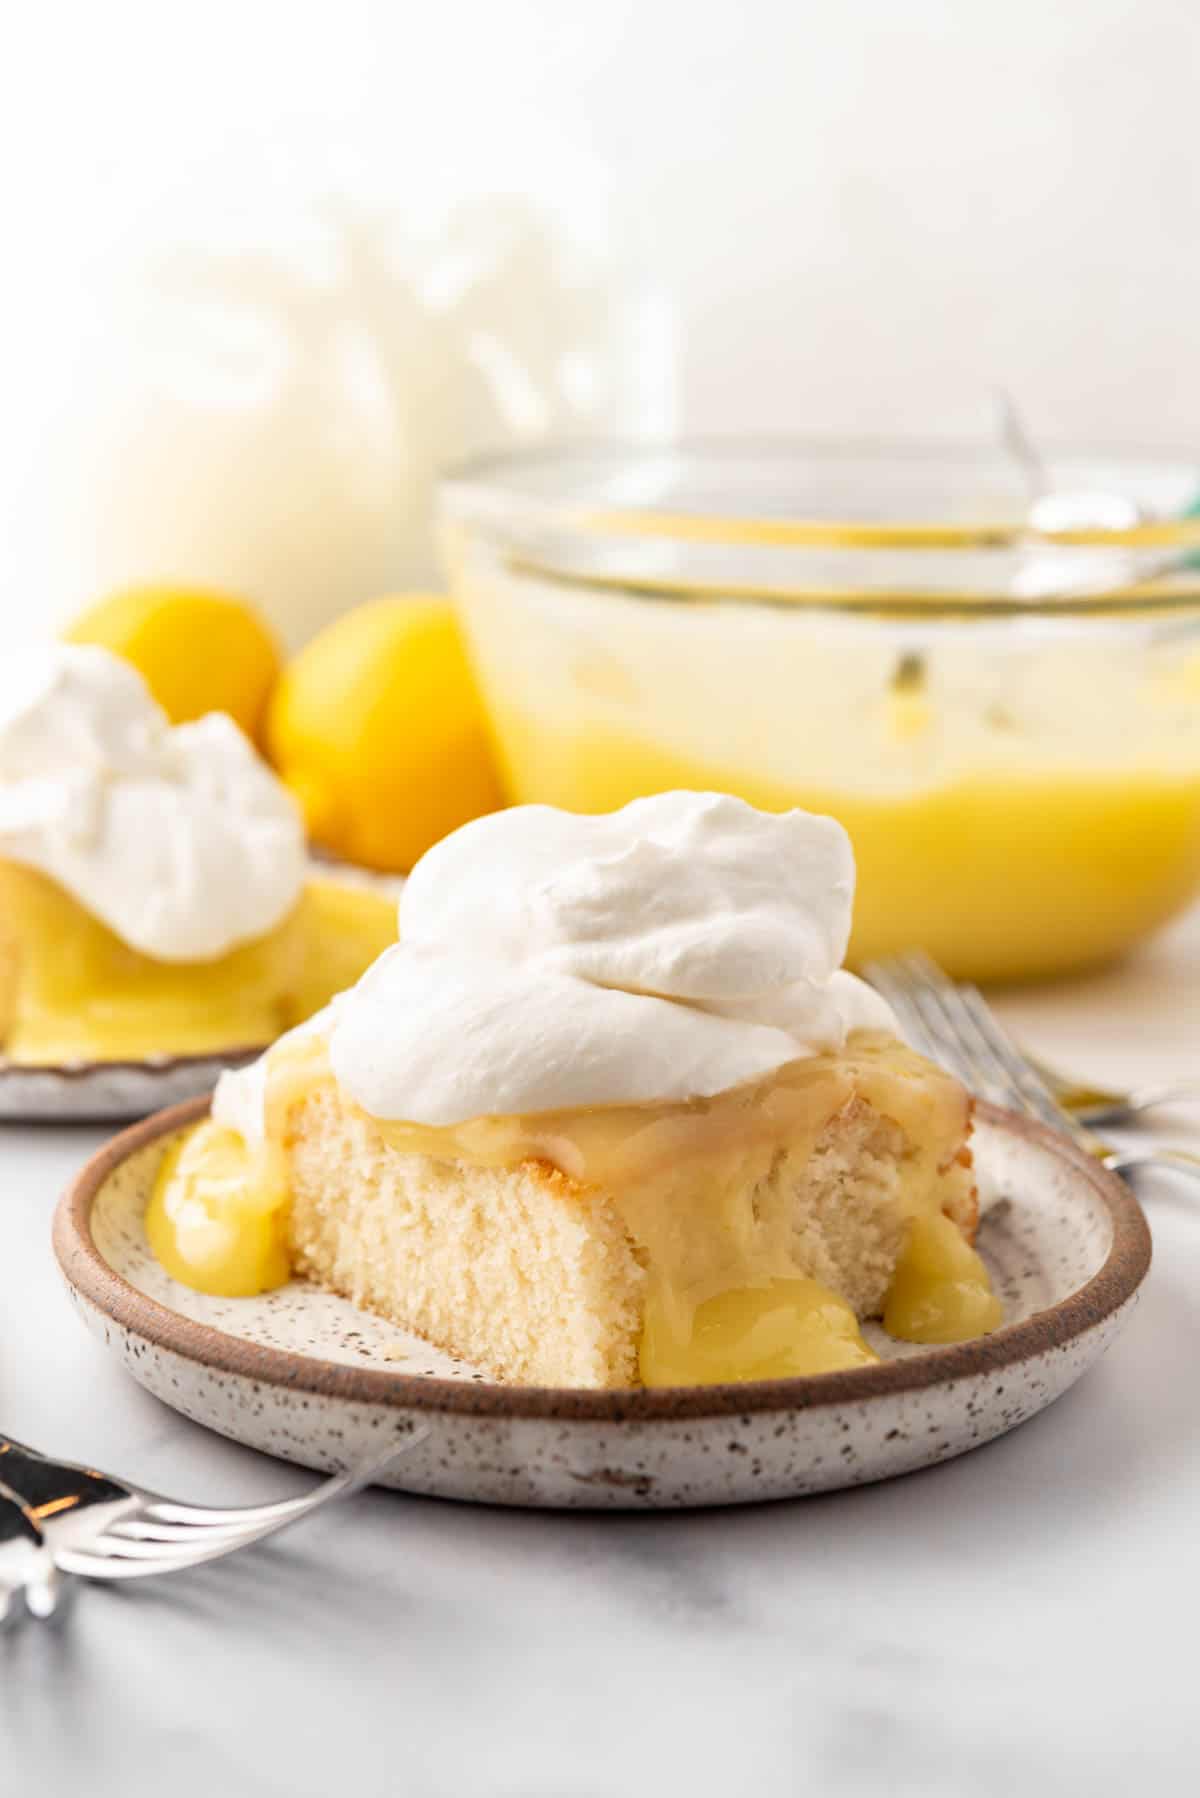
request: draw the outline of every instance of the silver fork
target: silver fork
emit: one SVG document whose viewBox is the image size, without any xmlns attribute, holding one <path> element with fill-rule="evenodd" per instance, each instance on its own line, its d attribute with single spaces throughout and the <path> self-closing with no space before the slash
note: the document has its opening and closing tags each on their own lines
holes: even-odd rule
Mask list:
<svg viewBox="0 0 1200 1798">
<path fill-rule="evenodd" d="M 867 976 L 893 1008 L 908 1040 L 959 1078 L 975 1094 L 1007 1108 L 1032 1116 L 1067 1135 L 1076 1145 L 1118 1174 L 1140 1168 L 1164 1168 L 1200 1180 L 1200 1155 L 1179 1148 L 1114 1149 L 1059 1103 L 1037 1065 L 1010 1037 L 974 986 L 955 984 L 925 953 L 914 952 L 868 966 Z"/>
<path fill-rule="evenodd" d="M 0 1630 L 14 1622 L 24 1611 L 43 1618 L 50 1616 L 56 1607 L 60 1580 L 41 1532 L 17 1496 L 0 1483 Z"/>
<path fill-rule="evenodd" d="M 301 1497 L 252 1506 L 216 1507 L 184 1504 L 77 1464 L 54 1460 L 0 1435 L 0 1488 L 6 1488 L 19 1502 L 40 1535 L 57 1572 L 102 1580 L 121 1580 L 177 1571 L 215 1560 L 271 1537 L 321 1508 L 369 1483 L 427 1433 L 420 1428 L 348 1470 L 327 1479 Z"/>
<path fill-rule="evenodd" d="M 1200 1100 L 1200 1083 L 1187 1081 L 1151 1083 L 1128 1089 L 1112 1088 L 1074 1076 L 1025 1051 L 1027 1059 L 1034 1065 L 1059 1105 L 1086 1125 L 1133 1123 L 1139 1120 L 1148 1112 L 1180 1102 Z"/>
</svg>

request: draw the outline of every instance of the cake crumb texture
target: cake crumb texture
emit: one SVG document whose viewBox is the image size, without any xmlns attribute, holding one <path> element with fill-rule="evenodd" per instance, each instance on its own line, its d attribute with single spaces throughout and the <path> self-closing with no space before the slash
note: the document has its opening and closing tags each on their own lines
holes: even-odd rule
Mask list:
<svg viewBox="0 0 1200 1798">
<path fill-rule="evenodd" d="M 291 1247 L 297 1272 L 410 1330 L 504 1382 L 607 1389 L 635 1385 L 647 1280 L 644 1251 L 625 1221 L 661 1199 L 679 1211 L 679 1228 L 703 1227 L 711 1202 L 728 1211 L 731 1193 L 751 1228 L 783 1229 L 795 1269 L 842 1293 L 861 1318 L 879 1315 L 904 1239 L 914 1152 L 899 1124 L 855 1094 L 811 1141 L 739 1148 L 654 1175 L 662 1192 L 642 1191 L 631 1208 L 602 1187 L 582 1185 L 543 1161 L 491 1169 L 400 1150 L 326 1078 L 295 1104 L 288 1121 Z M 966 1139 L 970 1116 L 964 1101 L 962 1132 L 937 1160 L 934 1201 L 972 1240 L 979 1210 Z"/>
</svg>

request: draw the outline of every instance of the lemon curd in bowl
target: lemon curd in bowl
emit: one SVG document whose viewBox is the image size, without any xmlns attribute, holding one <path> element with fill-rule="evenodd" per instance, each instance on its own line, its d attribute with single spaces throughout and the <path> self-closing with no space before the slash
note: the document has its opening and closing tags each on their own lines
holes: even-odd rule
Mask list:
<svg viewBox="0 0 1200 1798">
<path fill-rule="evenodd" d="M 1034 532 L 1019 471 L 995 454 L 801 447 L 764 450 L 595 450 L 499 462 L 468 471 L 443 489 L 443 539 L 456 595 L 487 704 L 509 798 L 604 812 L 650 792 L 682 787 L 731 791 L 763 809 L 802 808 L 835 816 L 851 833 L 860 877 L 850 960 L 856 964 L 921 942 L 955 975 L 989 980 L 1040 977 L 1095 964 L 1120 953 L 1185 907 L 1200 885 L 1200 582 L 1196 471 L 1171 464 L 1070 458 L 1051 463 L 1053 482 L 1085 522 Z M 1088 494 L 1126 498 L 1132 522 L 1120 531 L 1086 524 Z"/>
</svg>

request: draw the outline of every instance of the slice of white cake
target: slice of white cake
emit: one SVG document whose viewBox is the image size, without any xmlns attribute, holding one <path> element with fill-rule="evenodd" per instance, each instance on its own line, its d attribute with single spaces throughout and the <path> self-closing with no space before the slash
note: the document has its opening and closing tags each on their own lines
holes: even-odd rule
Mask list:
<svg viewBox="0 0 1200 1798">
<path fill-rule="evenodd" d="M 674 1309 L 685 1355 L 691 1317 L 706 1303 L 735 1290 L 768 1308 L 781 1283 L 807 1278 L 843 1298 L 859 1319 L 881 1315 L 916 1216 L 945 1216 L 968 1245 L 977 1217 L 965 1094 L 943 1073 L 895 1044 L 864 1045 L 858 1057 L 828 1064 L 819 1110 L 777 1134 L 724 1119 L 726 1145 L 713 1148 L 710 1130 L 687 1152 L 683 1131 L 669 1160 L 617 1182 L 579 1180 L 534 1156 L 510 1165 L 482 1165 L 405 1150 L 326 1078 L 290 1108 L 285 1133 L 288 1170 L 288 1236 L 296 1270 L 506 1381 L 601 1388 L 633 1385 L 657 1373 L 646 1317 Z M 766 1371 L 787 1371 L 787 1356 L 768 1346 Z M 888 1084 L 901 1101 L 888 1115 Z"/>
<path fill-rule="evenodd" d="M 404 892 L 401 942 L 323 1017 L 220 1086 L 212 1118 L 165 1166 L 149 1217 L 151 1240 L 169 1270 L 215 1292 L 257 1291 L 294 1271 L 396 1322 L 503 1381 L 594 1388 L 708 1383 L 829 1371 L 875 1360 L 858 1326 L 871 1317 L 911 1341 L 953 1341 L 995 1328 L 1000 1312 L 972 1243 L 978 1211 L 969 1144 L 971 1102 L 957 1081 L 901 1043 L 883 1002 L 838 968 L 848 926 L 852 868 L 843 833 L 826 819 L 767 818 L 728 798 L 680 793 L 603 819 L 573 819 L 532 807 L 468 826 L 426 857 Z"/>
</svg>

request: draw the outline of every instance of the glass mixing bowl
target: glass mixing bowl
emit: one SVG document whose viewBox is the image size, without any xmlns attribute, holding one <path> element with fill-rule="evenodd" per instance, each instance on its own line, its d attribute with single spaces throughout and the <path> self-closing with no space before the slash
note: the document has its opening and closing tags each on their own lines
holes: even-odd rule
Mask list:
<svg viewBox="0 0 1200 1798">
<path fill-rule="evenodd" d="M 511 798 L 597 812 L 668 787 L 723 789 L 770 810 L 798 806 L 838 817 L 852 836 L 859 866 L 853 962 L 921 944 L 957 976 L 991 980 L 1050 975 L 1101 961 L 1124 949 L 1185 906 L 1200 884 L 1200 534 L 1197 470 L 1168 462 L 1075 456 L 1049 460 L 1050 499 L 1031 495 L 1021 470 L 1000 453 L 913 447 L 699 445 L 658 449 L 612 446 L 476 464 L 442 486 L 442 542 Z"/>
</svg>

